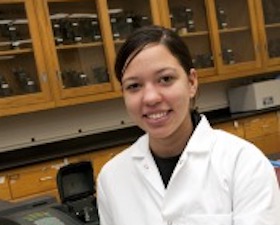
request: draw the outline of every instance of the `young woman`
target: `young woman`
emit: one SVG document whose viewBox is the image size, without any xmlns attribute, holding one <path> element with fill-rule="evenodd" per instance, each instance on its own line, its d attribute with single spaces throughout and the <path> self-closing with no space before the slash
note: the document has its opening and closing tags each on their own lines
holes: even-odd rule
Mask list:
<svg viewBox="0 0 280 225">
<path fill-rule="evenodd" d="M 140 29 L 130 36 L 119 51 L 116 61 L 115 69 L 118 79 L 122 85 L 124 100 L 129 114 L 135 122 L 146 134 L 141 137 L 131 146 L 118 155 L 105 165 L 99 175 L 97 185 L 97 196 L 101 225 L 222 225 L 280 225 L 280 196 L 278 184 L 273 167 L 259 149 L 244 140 L 222 131 L 213 129 L 204 115 L 200 115 L 192 109 L 198 86 L 197 76 L 187 47 L 181 39 L 172 31 L 161 27 L 151 26 Z"/>
</svg>

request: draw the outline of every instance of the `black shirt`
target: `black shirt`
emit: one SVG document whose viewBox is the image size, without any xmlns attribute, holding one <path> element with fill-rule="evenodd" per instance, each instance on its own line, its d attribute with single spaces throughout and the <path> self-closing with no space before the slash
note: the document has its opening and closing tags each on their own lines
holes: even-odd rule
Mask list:
<svg viewBox="0 0 280 225">
<path fill-rule="evenodd" d="M 170 157 L 164 158 L 156 156 L 153 152 L 154 151 L 151 151 L 156 164 L 158 168 L 164 184 L 166 188 L 170 179 L 174 169 L 181 155 Z M 191 114 L 192 121 L 194 129 L 195 129 L 201 118 L 201 117 L 197 111 L 193 111 Z"/>
</svg>

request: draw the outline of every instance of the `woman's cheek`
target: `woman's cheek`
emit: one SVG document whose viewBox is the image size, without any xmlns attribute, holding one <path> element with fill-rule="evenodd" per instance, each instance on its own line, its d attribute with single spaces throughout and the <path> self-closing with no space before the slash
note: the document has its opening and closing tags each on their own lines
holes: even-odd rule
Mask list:
<svg viewBox="0 0 280 225">
<path fill-rule="evenodd" d="M 127 110 L 130 113 L 128 114 L 132 114 L 132 115 L 137 112 L 137 108 L 138 108 L 140 107 L 136 105 L 138 105 L 137 100 L 136 98 L 130 95 L 126 95 L 125 98 L 125 103 Z"/>
</svg>

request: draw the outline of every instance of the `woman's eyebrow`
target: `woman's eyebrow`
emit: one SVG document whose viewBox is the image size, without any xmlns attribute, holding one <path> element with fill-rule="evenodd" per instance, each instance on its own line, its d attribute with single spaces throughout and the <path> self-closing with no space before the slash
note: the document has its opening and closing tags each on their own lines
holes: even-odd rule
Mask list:
<svg viewBox="0 0 280 225">
<path fill-rule="evenodd" d="M 155 71 L 154 73 L 157 74 L 157 75 L 163 73 L 161 72 L 169 71 L 176 72 L 176 69 L 172 67 L 163 67 L 165 68 L 161 68 Z M 122 84 L 123 83 L 127 81 L 135 81 L 140 79 L 138 78 L 142 76 L 140 75 L 136 75 L 138 74 L 134 75 L 133 75 L 127 78 L 125 78 L 122 80 Z"/>
</svg>

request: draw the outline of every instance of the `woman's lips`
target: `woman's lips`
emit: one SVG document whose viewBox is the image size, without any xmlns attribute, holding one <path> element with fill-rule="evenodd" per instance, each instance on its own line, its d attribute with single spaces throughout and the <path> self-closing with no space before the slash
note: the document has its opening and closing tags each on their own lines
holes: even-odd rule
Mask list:
<svg viewBox="0 0 280 225">
<path fill-rule="evenodd" d="M 168 113 L 168 111 L 165 111 L 163 112 L 152 113 L 146 114 L 145 115 L 146 118 L 156 120 L 166 117 Z"/>
</svg>

